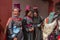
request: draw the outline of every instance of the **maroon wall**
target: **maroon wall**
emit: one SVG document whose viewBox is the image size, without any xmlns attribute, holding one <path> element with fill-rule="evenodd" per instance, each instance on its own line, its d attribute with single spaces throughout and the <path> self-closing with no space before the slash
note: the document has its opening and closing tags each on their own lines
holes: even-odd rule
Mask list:
<svg viewBox="0 0 60 40">
<path fill-rule="evenodd" d="M 0 24 L 1 24 L 4 29 L 7 21 L 7 20 L 11 15 L 12 4 L 12 0 L 0 0 L 0 21 L 1 19 Z M 2 40 L 4 39 L 3 35 L 5 34 L 0 34 L 0 38 L 2 38 Z"/>
<path fill-rule="evenodd" d="M 1 24 L 4 28 L 5 26 L 5 25 L 7 21 L 7 20 L 11 15 L 12 4 L 12 0 L 0 0 L 0 16 Z"/>
</svg>

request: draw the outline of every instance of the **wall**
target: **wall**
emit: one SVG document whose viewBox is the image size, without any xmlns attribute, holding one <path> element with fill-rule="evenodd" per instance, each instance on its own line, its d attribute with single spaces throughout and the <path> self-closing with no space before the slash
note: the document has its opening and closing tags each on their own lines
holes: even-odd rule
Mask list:
<svg viewBox="0 0 60 40">
<path fill-rule="evenodd" d="M 1 19 L 0 24 L 1 24 L 0 28 L 4 27 L 3 28 L 5 29 L 6 26 L 5 26 L 7 22 L 8 19 L 11 15 L 12 9 L 11 11 L 12 5 L 12 0 L 0 0 L 0 21 Z M 5 35 L 2 33 L 1 35 L 0 33 L 0 37 L 1 39 L 0 40 L 3 39 L 1 40 L 3 40 Z M 1 27 L 1 26 L 2 26 L 3 27 Z M 1 30 L 2 29 L 0 29 L 0 30 Z"/>
<path fill-rule="evenodd" d="M 11 11 L 12 5 L 12 1 L 5 0 L 4 2 L 4 0 L 0 0 L 0 6 L 1 4 L 0 9 L 0 14 L 1 24 L 4 28 L 5 27 L 7 20 L 11 15 Z"/>
<path fill-rule="evenodd" d="M 24 17 L 22 15 L 26 14 L 24 13 L 25 7 L 26 5 L 30 5 L 32 7 L 36 6 L 34 5 L 38 6 L 39 10 L 41 16 L 46 17 L 48 16 L 48 2 L 44 2 L 40 0 L 13 0 L 12 7 L 14 3 L 15 4 L 19 3 L 21 6 L 22 11 L 21 12 L 21 17 Z"/>
</svg>

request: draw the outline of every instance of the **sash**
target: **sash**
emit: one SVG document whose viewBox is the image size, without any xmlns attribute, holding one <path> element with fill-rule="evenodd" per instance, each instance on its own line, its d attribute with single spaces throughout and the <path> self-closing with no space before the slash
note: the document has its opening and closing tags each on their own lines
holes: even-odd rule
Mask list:
<svg viewBox="0 0 60 40">
<path fill-rule="evenodd" d="M 11 38 L 13 38 L 17 36 L 20 31 L 21 28 L 16 26 L 13 26 L 12 34 L 8 37 Z"/>
</svg>

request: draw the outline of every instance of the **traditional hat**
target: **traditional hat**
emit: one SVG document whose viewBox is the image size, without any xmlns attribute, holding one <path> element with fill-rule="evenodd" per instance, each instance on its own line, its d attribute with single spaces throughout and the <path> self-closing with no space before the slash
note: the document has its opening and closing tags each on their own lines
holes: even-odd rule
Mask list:
<svg viewBox="0 0 60 40">
<path fill-rule="evenodd" d="M 55 12 L 50 12 L 49 17 L 49 23 L 51 23 L 54 17 Z"/>
<path fill-rule="evenodd" d="M 34 8 L 33 6 L 33 9 L 37 9 L 39 8 L 35 6 Z"/>
<path fill-rule="evenodd" d="M 18 8 L 21 12 L 20 4 L 14 4 L 14 8 Z"/>
<path fill-rule="evenodd" d="M 28 10 L 32 9 L 31 8 L 28 4 L 25 9 L 25 11 Z"/>
</svg>

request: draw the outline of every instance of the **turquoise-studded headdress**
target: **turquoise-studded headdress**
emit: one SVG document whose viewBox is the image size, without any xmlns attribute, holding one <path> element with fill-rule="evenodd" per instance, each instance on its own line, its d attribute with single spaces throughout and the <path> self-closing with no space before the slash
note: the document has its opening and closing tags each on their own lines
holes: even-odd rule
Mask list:
<svg viewBox="0 0 60 40">
<path fill-rule="evenodd" d="M 55 12 L 50 12 L 49 18 L 49 22 L 47 23 L 51 23 L 54 17 Z"/>
</svg>

